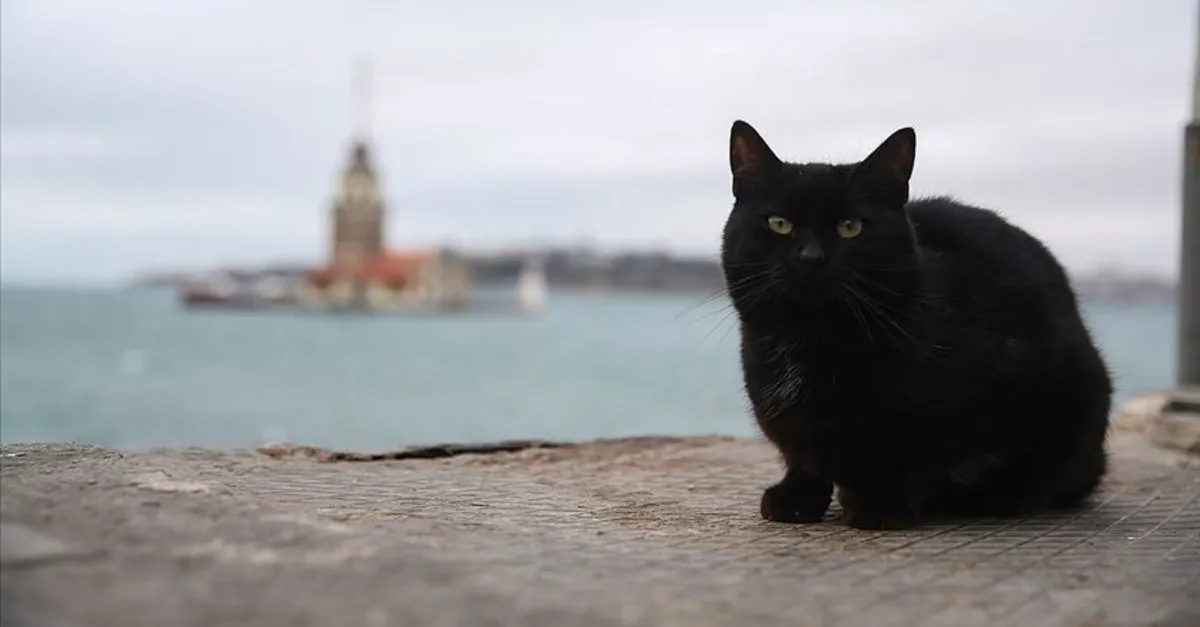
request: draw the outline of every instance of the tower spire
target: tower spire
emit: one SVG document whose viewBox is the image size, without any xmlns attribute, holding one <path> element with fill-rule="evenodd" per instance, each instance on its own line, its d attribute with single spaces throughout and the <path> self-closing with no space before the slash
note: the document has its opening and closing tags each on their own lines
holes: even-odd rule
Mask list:
<svg viewBox="0 0 1200 627">
<path fill-rule="evenodd" d="M 368 57 L 361 55 L 355 62 L 353 92 L 354 107 L 353 130 L 356 142 L 366 143 L 369 139 L 371 132 L 371 63 Z"/>
</svg>

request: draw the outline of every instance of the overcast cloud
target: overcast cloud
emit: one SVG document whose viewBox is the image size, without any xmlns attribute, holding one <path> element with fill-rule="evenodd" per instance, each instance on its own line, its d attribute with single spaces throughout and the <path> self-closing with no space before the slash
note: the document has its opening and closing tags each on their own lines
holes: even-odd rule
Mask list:
<svg viewBox="0 0 1200 627">
<path fill-rule="evenodd" d="M 634 0 L 576 3 L 547 0 L 404 2 L 267 0 L 6 0 L 0 9 L 0 273 L 5 281 L 114 279 L 145 269 L 293 260 L 315 262 L 325 256 L 328 205 L 351 131 L 350 73 L 355 55 L 369 52 L 375 69 L 373 129 L 390 207 L 389 239 L 396 245 L 435 243 L 492 248 L 542 242 L 591 242 L 604 249 L 655 246 L 685 253 L 714 254 L 730 201 L 726 150 L 731 120 L 743 117 L 758 128 L 781 156 L 795 160 L 860 158 L 893 130 L 911 124 L 919 134 L 915 193 L 947 193 L 996 209 L 1048 241 L 1068 265 L 1083 270 L 1109 265 L 1173 275 L 1177 272 L 1180 138 L 1189 103 L 1197 12 L 1194 0 L 926 2 Z"/>
</svg>

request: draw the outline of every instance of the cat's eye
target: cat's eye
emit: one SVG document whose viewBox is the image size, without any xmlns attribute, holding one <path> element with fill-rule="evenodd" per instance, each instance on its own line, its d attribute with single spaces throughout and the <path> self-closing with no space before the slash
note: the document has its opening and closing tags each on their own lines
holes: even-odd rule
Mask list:
<svg viewBox="0 0 1200 627">
<path fill-rule="evenodd" d="M 857 236 L 862 232 L 863 226 L 862 221 L 858 219 L 847 219 L 838 223 L 836 227 L 837 233 L 840 237 L 849 239 Z"/>
<path fill-rule="evenodd" d="M 770 229 L 774 232 L 781 235 L 787 235 L 791 233 L 794 227 L 791 221 L 779 216 L 771 216 L 767 218 L 767 223 Z"/>
</svg>

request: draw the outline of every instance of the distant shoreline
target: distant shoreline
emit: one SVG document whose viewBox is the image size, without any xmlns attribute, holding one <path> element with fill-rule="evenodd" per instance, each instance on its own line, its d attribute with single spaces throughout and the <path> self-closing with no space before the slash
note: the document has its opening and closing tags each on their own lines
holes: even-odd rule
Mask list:
<svg viewBox="0 0 1200 627">
<path fill-rule="evenodd" d="M 530 258 L 541 258 L 548 288 L 585 292 L 692 294 L 716 294 L 724 289 L 724 279 L 718 261 L 711 257 L 683 257 L 660 252 L 601 254 L 589 250 L 552 249 L 521 251 L 487 255 L 458 253 L 468 261 L 475 285 L 487 289 L 514 285 L 523 265 Z M 1174 302 L 1177 288 L 1176 282 L 1164 278 L 1108 270 L 1099 272 L 1073 274 L 1072 281 L 1081 299 L 1100 302 Z M 201 271 L 166 271 L 145 273 L 133 279 L 133 286 L 153 286 L 180 289 L 188 280 L 220 272 L 240 281 L 254 281 L 267 275 L 298 281 L 305 280 L 310 264 L 272 264 L 258 267 L 217 268 Z"/>
<path fill-rule="evenodd" d="M 719 263 L 711 257 L 684 257 L 658 253 L 633 253 L 602 255 L 588 251 L 550 250 L 546 251 L 525 251 L 491 255 L 465 255 L 470 264 L 475 286 L 481 290 L 510 289 L 514 286 L 522 266 L 531 256 L 543 259 L 548 289 L 584 293 L 671 294 L 709 296 L 724 291 L 724 282 Z M 188 280 L 220 272 L 247 281 L 270 275 L 303 281 L 311 264 L 265 264 L 259 267 L 247 266 L 194 270 L 150 271 L 136 276 L 130 281 L 108 281 L 92 284 L 79 281 L 45 282 L 2 282 L 1 287 L 22 289 L 101 289 L 156 288 L 180 290 Z M 1178 284 L 1167 278 L 1110 270 L 1072 275 L 1073 284 L 1081 299 L 1092 302 L 1139 303 L 1174 303 Z"/>
</svg>

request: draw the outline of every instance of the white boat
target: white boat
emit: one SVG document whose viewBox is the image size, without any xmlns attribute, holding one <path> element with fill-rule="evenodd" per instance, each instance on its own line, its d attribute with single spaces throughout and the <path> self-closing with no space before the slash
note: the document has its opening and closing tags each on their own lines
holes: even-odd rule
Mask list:
<svg viewBox="0 0 1200 627">
<path fill-rule="evenodd" d="M 522 311 L 529 314 L 537 314 L 542 312 L 546 306 L 547 292 L 544 271 L 540 260 L 531 258 L 523 266 L 517 280 L 516 288 L 518 304 Z"/>
</svg>

